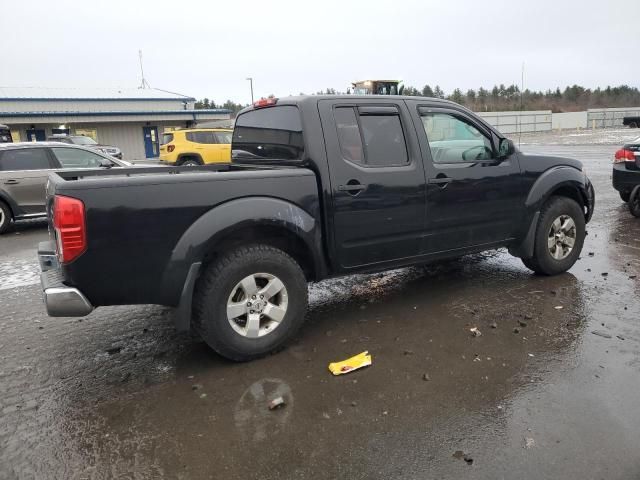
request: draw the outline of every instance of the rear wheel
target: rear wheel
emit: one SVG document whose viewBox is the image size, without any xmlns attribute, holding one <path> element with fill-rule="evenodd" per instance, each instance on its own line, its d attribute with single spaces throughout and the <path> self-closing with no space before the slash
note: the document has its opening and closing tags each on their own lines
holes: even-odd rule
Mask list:
<svg viewBox="0 0 640 480">
<path fill-rule="evenodd" d="M 639 125 L 635 122 L 631 122 L 629 125 L 630 128 L 637 128 L 638 126 Z"/>
<path fill-rule="evenodd" d="M 209 265 L 199 279 L 194 296 L 194 327 L 209 346 L 221 355 L 234 361 L 244 361 L 263 356 L 280 348 L 291 338 L 303 323 L 308 301 L 307 284 L 303 271 L 294 259 L 281 250 L 265 245 L 254 245 L 238 248 L 227 253 Z"/>
<path fill-rule="evenodd" d="M 619 194 L 622 201 L 626 203 L 627 202 L 629 201 L 630 195 L 631 192 L 627 191 L 620 191 Z"/>
<path fill-rule="evenodd" d="M 181 160 L 180 165 L 181 166 L 195 166 L 202 165 L 202 164 L 197 158 L 193 157 L 186 157 Z"/>
<path fill-rule="evenodd" d="M 631 214 L 636 217 L 640 219 L 640 188 L 636 187 L 628 202 L 628 207 Z"/>
<path fill-rule="evenodd" d="M 6 203 L 0 201 L 0 234 L 5 233 L 10 227 L 13 222 L 13 219 L 11 211 Z"/>
<path fill-rule="evenodd" d="M 522 260 L 525 266 L 538 274 L 555 275 L 566 271 L 574 265 L 578 258 L 583 246 L 585 235 L 585 216 L 580 206 L 575 200 L 565 197 L 551 197 L 543 207 L 539 218 L 535 236 L 534 255 L 530 258 Z"/>
</svg>

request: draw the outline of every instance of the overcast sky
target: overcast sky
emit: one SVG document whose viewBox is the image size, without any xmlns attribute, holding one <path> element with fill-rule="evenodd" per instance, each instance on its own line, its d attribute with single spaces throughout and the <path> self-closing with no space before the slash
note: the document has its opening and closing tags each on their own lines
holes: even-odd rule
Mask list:
<svg viewBox="0 0 640 480">
<path fill-rule="evenodd" d="M 247 77 L 253 77 L 256 97 L 314 92 L 330 87 L 345 91 L 351 81 L 372 78 L 396 78 L 416 87 L 440 85 L 448 94 L 454 87 L 465 89 L 520 82 L 521 68 L 525 62 L 525 87 L 538 90 L 577 83 L 589 87 L 640 83 L 640 0 L 503 0 L 305 1 L 163 1 L 121 0 L 101 1 L 34 0 L 3 5 L 0 17 L 0 86 L 101 87 L 136 87 L 141 83 L 137 51 L 142 48 L 146 78 L 151 86 L 202 98 L 206 96 L 220 103 L 229 98 L 246 104 L 250 99 Z"/>
</svg>

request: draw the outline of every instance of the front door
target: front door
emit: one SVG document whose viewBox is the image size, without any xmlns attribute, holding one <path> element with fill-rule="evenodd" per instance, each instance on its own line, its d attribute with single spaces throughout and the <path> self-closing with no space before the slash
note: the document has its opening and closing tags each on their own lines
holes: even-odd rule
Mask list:
<svg viewBox="0 0 640 480">
<path fill-rule="evenodd" d="M 144 126 L 143 129 L 145 153 L 146 158 L 155 158 L 159 156 L 159 146 L 158 131 L 157 127 L 153 126 Z"/>
<path fill-rule="evenodd" d="M 424 154 L 427 177 L 427 223 L 423 247 L 424 253 L 434 253 L 494 244 L 512 238 L 515 234 L 515 227 L 519 225 L 525 202 L 517 154 L 513 154 L 508 158 L 498 160 L 497 154 L 496 136 L 485 126 L 460 109 L 420 106 L 416 103 L 412 112 L 415 120 L 422 149 Z"/>
<path fill-rule="evenodd" d="M 338 266 L 344 270 L 412 257 L 419 254 L 420 240 L 424 225 L 425 207 L 424 171 L 415 135 L 406 107 L 403 102 L 384 102 L 369 100 L 347 104 L 332 100 L 319 101 L 319 107 L 329 162 L 333 207 L 334 249 Z"/>
<path fill-rule="evenodd" d="M 225 163 L 231 161 L 231 144 L 232 136 L 231 132 L 213 132 L 216 139 L 217 147 L 217 161 Z"/>
<path fill-rule="evenodd" d="M 26 131 L 27 141 L 31 142 L 40 141 L 45 141 L 46 139 L 45 129 L 27 129 Z"/>
</svg>

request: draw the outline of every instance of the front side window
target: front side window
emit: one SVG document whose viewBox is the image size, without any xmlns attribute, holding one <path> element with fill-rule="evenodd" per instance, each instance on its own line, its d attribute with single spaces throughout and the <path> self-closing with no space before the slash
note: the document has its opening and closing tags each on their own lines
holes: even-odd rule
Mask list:
<svg viewBox="0 0 640 480">
<path fill-rule="evenodd" d="M 239 116 L 236 121 L 232 139 L 232 154 L 234 159 L 243 160 L 300 160 L 304 158 L 304 144 L 302 126 L 298 109 L 294 106 L 276 106 L 253 110 Z"/>
<path fill-rule="evenodd" d="M 22 149 L 8 150 L 0 154 L 0 170 L 6 171 L 39 170 L 50 169 L 51 167 L 47 153 L 44 148 L 29 148 L 27 149 Z"/>
<path fill-rule="evenodd" d="M 493 147 L 490 139 L 483 133 L 470 123 L 459 117 L 447 113 L 430 112 L 421 114 L 421 119 L 428 141 L 431 152 L 433 163 L 458 163 L 473 162 L 494 159 Z"/>
<path fill-rule="evenodd" d="M 340 147 L 343 158 L 352 162 L 371 167 L 400 166 L 409 164 L 406 143 L 398 110 L 394 107 L 361 107 L 337 107 L 334 112 Z"/>
<path fill-rule="evenodd" d="M 68 168 L 72 169 L 81 168 L 97 168 L 101 166 L 105 159 L 97 154 L 80 149 L 72 148 L 56 147 L 51 149 L 63 168 Z"/>
<path fill-rule="evenodd" d="M 216 143 L 221 144 L 231 144 L 232 142 L 232 136 L 231 132 L 214 132 L 214 136 L 216 140 Z"/>
</svg>

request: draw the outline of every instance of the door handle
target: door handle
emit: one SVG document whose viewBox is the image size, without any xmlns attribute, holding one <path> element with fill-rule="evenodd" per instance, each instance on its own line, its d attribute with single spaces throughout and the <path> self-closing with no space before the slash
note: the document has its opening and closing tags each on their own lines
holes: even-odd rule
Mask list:
<svg viewBox="0 0 640 480">
<path fill-rule="evenodd" d="M 9 185 L 15 185 L 21 183 L 17 180 L 13 179 L 9 179 L 5 181 L 4 184 Z"/>
<path fill-rule="evenodd" d="M 453 181 L 453 178 L 440 174 L 440 175 L 434 178 L 432 178 L 428 179 L 428 183 L 437 185 L 441 188 L 445 188 L 447 185 Z"/>
<path fill-rule="evenodd" d="M 345 185 L 339 185 L 338 187 L 338 191 L 346 192 L 352 195 L 356 195 L 357 194 L 361 191 L 365 190 L 367 186 L 363 184 L 357 183 L 348 183 Z"/>
</svg>

